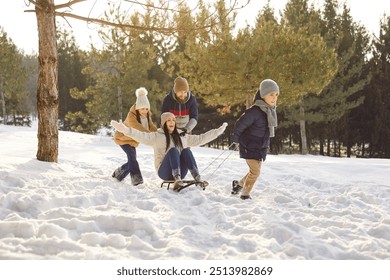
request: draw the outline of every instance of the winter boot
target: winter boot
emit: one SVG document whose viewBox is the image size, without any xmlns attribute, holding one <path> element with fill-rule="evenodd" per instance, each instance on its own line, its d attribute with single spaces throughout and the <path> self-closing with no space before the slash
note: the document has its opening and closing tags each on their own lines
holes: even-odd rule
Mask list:
<svg viewBox="0 0 390 280">
<path fill-rule="evenodd" d="M 197 168 L 193 168 L 195 169 L 190 169 L 190 172 L 196 182 L 201 182 L 201 177 Z"/>
<path fill-rule="evenodd" d="M 143 179 L 141 174 L 134 174 L 136 175 L 132 175 L 131 178 L 131 179 L 133 186 L 137 186 L 138 185 L 143 184 Z"/>
<path fill-rule="evenodd" d="M 173 190 L 175 191 L 179 191 L 180 189 L 184 184 L 181 178 L 181 175 L 179 167 L 178 169 L 174 169 L 173 168 L 172 173 L 175 183 L 174 181 L 174 185 Z"/>
<path fill-rule="evenodd" d="M 232 183 L 232 190 L 231 194 L 235 194 L 233 195 L 240 193 L 243 188 L 243 187 L 239 185 L 239 181 L 237 180 L 233 180 Z"/>
<path fill-rule="evenodd" d="M 112 177 L 118 179 L 116 180 L 121 181 L 123 180 L 125 176 L 124 175 L 126 171 L 126 170 L 121 167 L 118 168 L 113 172 Z"/>
<path fill-rule="evenodd" d="M 245 185 L 245 186 L 242 191 L 241 194 L 240 198 L 243 200 L 252 199 L 250 195 L 249 195 L 253 187 L 253 184 L 252 186 L 248 185 Z"/>
<path fill-rule="evenodd" d="M 183 188 L 184 184 L 182 180 L 180 175 L 176 175 L 174 178 L 175 182 L 174 183 L 173 190 L 175 191 L 179 191 L 182 186 Z"/>
</svg>

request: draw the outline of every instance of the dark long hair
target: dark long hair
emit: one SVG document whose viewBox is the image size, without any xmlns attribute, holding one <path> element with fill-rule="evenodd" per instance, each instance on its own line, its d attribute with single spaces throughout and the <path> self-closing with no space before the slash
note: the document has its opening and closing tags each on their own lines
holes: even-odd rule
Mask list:
<svg viewBox="0 0 390 280">
<path fill-rule="evenodd" d="M 139 123 L 141 123 L 141 116 L 139 112 L 140 111 L 136 109 L 136 118 Z M 150 115 L 149 114 L 149 110 L 146 117 L 148 121 L 148 126 L 149 124 L 149 119 Z"/>
<path fill-rule="evenodd" d="M 184 148 L 183 147 L 181 139 L 176 127 L 176 124 L 172 133 L 170 134 L 167 127 L 167 122 L 165 122 L 163 128 L 166 140 L 166 151 L 167 151 L 170 145 L 171 137 L 170 137 L 171 135 L 174 143 L 174 146 L 179 148 L 180 150 Z"/>
</svg>

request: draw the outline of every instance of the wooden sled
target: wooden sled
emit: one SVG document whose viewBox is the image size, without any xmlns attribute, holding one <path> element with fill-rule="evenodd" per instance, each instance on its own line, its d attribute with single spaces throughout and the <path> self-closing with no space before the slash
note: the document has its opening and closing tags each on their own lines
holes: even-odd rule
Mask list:
<svg viewBox="0 0 390 280">
<path fill-rule="evenodd" d="M 190 186 L 195 185 L 201 187 L 204 191 L 208 185 L 208 182 L 204 181 L 187 180 L 183 180 L 181 181 L 185 184 L 184 185 L 174 191 L 179 192 L 184 189 Z M 161 188 L 164 187 L 166 187 L 168 191 L 172 183 L 172 185 L 173 185 L 175 181 L 173 180 L 164 180 L 161 184 Z"/>
</svg>

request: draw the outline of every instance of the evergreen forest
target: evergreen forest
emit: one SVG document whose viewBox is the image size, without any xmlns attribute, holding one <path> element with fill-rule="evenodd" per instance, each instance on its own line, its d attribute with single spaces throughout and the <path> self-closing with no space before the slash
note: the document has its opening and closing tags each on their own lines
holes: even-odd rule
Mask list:
<svg viewBox="0 0 390 280">
<path fill-rule="evenodd" d="M 190 8 L 183 3 L 172 18 L 177 28 L 175 32 L 165 33 L 139 29 L 126 30 L 110 26 L 100 26 L 99 34 L 104 42 L 104 47 L 99 49 L 91 45 L 88 51 L 80 49 L 69 26 L 57 26 L 58 76 L 59 107 L 58 112 L 58 126 L 60 130 L 94 134 L 109 130 L 110 119 L 123 120 L 136 99 L 135 90 L 140 87 L 147 87 L 153 119 L 158 125 L 162 99 L 173 86 L 173 81 L 178 75 L 187 78 L 192 92 L 197 97 L 199 108 L 199 121 L 193 133 L 199 134 L 228 121 L 229 125 L 224 135 L 209 145 L 219 148 L 229 147 L 234 124 L 238 117 L 250 106 L 261 81 L 266 78 L 271 78 L 279 83 L 281 95 L 278 100 L 278 126 L 270 148 L 271 154 L 307 154 L 343 157 L 390 158 L 390 17 L 384 15 L 378 27 L 378 35 L 369 34 L 365 27 L 354 21 L 347 6 L 338 0 L 326 0 L 321 8 L 310 6 L 307 0 L 289 0 L 283 10 L 277 13 L 268 4 L 261 9 L 256 18 L 254 26 L 237 27 L 235 12 L 229 14 L 223 0 L 213 3 L 219 20 L 206 30 L 195 28 L 199 22 L 204 23 L 211 19 L 207 5 L 200 1 L 196 12 L 189 13 Z M 0 91 L 1 107 L 0 123 L 12 125 L 30 125 L 37 113 L 37 79 L 39 74 L 37 55 L 27 55 L 14 44 L 0 25 Z M 158 17 L 147 10 L 119 16 L 129 24 L 160 26 L 167 19 L 162 15 Z M 113 9 L 106 12 L 107 19 L 118 16 L 118 11 Z"/>
</svg>

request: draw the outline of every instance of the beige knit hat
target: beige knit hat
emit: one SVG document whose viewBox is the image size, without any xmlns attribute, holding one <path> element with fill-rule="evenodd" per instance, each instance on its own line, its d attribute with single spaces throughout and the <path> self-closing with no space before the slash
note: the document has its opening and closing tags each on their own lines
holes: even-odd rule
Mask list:
<svg viewBox="0 0 390 280">
<path fill-rule="evenodd" d="M 174 118 L 175 120 L 175 115 L 173 113 L 169 112 L 165 112 L 161 114 L 161 127 L 163 127 L 165 123 L 169 118 Z"/>
<path fill-rule="evenodd" d="M 175 93 L 176 93 L 180 91 L 184 91 L 188 92 L 189 91 L 189 87 L 188 83 L 186 79 L 182 77 L 177 77 L 174 81 L 174 86 L 173 88 Z"/>
</svg>

